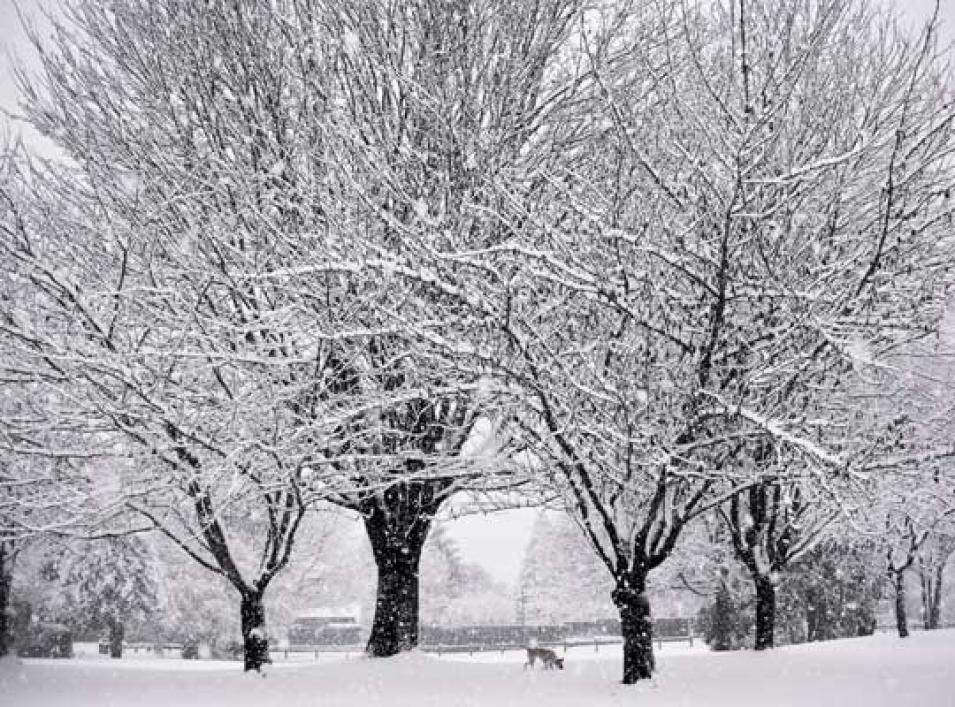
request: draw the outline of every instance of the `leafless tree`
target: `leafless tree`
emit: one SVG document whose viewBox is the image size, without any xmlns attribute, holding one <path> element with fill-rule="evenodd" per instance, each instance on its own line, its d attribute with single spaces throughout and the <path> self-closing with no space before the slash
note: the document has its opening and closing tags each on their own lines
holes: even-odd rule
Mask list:
<svg viewBox="0 0 955 707">
<path fill-rule="evenodd" d="M 500 454 L 497 467 L 462 468 L 467 445 L 490 432 L 475 433 L 475 424 L 483 417 L 494 433 L 498 419 L 482 363 L 448 356 L 445 335 L 471 320 L 471 313 L 456 300 L 468 293 L 451 282 L 443 293 L 445 267 L 433 275 L 418 267 L 460 247 L 471 248 L 500 240 L 506 231 L 494 217 L 510 194 L 497 189 L 499 176 L 532 170 L 554 106 L 567 98 L 568 84 L 551 76 L 583 4 L 575 0 L 550 0 L 534 3 L 416 0 L 412 2 L 340 2 L 315 4 L 315 19 L 327 42 L 330 128 L 338 138 L 334 156 L 342 173 L 340 238 L 358 238 L 369 247 L 364 266 L 382 277 L 390 291 L 380 306 L 402 334 L 369 338 L 351 350 L 352 359 L 373 361 L 378 388 L 384 391 L 413 384 L 430 392 L 384 412 L 373 422 L 383 433 L 347 446 L 361 457 L 391 455 L 394 467 L 384 476 L 350 463 L 333 464 L 349 481 L 350 491 L 331 499 L 362 514 L 378 567 L 378 602 L 367 652 L 382 657 L 416 646 L 418 626 L 418 566 L 422 548 L 436 513 L 448 497 L 461 490 L 485 492 L 520 485 L 524 476 Z M 360 380 L 359 368 L 352 363 L 345 379 Z M 441 467 L 440 457 L 460 460 Z M 436 468 L 432 474 L 421 474 L 427 464 Z"/>
<path fill-rule="evenodd" d="M 307 14 L 287 15 L 258 3 L 212 6 L 132 1 L 108 5 L 79 1 L 64 8 L 51 45 L 42 47 L 40 78 L 23 80 L 26 115 L 65 155 L 60 163 L 19 162 L 2 185 L 2 277 L 19 291 L 3 302 L 4 371 L 30 377 L 46 405 L 37 423 L 70 433 L 71 447 L 46 451 L 52 456 L 106 459 L 95 487 L 102 512 L 131 510 L 169 537 L 202 566 L 227 578 L 239 593 L 247 669 L 257 669 L 268 657 L 262 596 L 273 577 L 287 563 L 303 513 L 320 488 L 315 439 L 333 437 L 343 418 L 370 402 L 350 394 L 345 404 L 324 372 L 362 299 L 340 300 L 345 292 L 362 290 L 356 277 L 296 278 L 288 271 L 305 257 L 324 258 L 326 169 L 320 121 L 322 94 L 306 65 L 317 44 Z M 251 557 L 240 557 L 229 535 L 254 523 L 261 529 Z"/>
<path fill-rule="evenodd" d="M 533 447 L 540 468 L 569 498 L 589 539 L 612 574 L 624 632 L 624 683 L 646 678 L 654 670 L 647 575 L 667 559 L 687 522 L 726 497 L 740 451 L 757 439 L 771 439 L 824 487 L 841 477 L 861 475 L 859 466 L 880 448 L 855 379 L 894 350 L 936 328 L 952 263 L 948 225 L 951 213 L 953 115 L 931 25 L 914 39 L 860 3 L 844 0 L 727 2 L 704 5 L 662 2 L 593 8 L 569 42 L 576 69 L 575 98 L 556 111 L 532 179 L 521 173 L 498 176 L 499 190 L 510 196 L 493 212 L 503 236 L 491 242 L 432 252 L 412 278 L 428 281 L 468 313 L 447 349 L 483 361 L 503 389 L 514 392 L 515 426 Z"/>
<path fill-rule="evenodd" d="M 955 542 L 950 527 L 947 532 L 936 531 L 922 546 L 918 555 L 918 570 L 921 592 L 923 619 L 923 625 L 926 630 L 940 629 L 941 625 L 942 593 L 944 572 L 948 563 L 955 551 Z"/>
<path fill-rule="evenodd" d="M 776 592 L 782 576 L 788 566 L 814 547 L 839 512 L 832 507 L 832 499 L 811 495 L 816 485 L 805 479 L 800 483 L 793 474 L 763 475 L 747 488 L 734 494 L 719 512 L 727 527 L 737 559 L 744 564 L 754 584 L 756 600 L 755 615 L 755 650 L 773 648 L 775 639 Z"/>
</svg>

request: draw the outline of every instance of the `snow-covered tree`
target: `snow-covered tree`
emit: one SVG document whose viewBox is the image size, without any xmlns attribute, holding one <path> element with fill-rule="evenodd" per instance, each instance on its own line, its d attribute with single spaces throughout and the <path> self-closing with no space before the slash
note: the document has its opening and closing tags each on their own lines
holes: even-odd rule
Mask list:
<svg viewBox="0 0 955 707">
<path fill-rule="evenodd" d="M 0 408 L 0 657 L 11 647 L 12 618 L 11 595 L 18 556 L 30 550 L 31 546 L 52 536 L 76 532 L 86 517 L 83 499 L 87 496 L 88 484 L 82 466 L 49 453 L 49 448 L 35 445 L 35 439 L 26 440 L 21 433 L 25 422 L 40 412 L 24 404 L 28 397 L 15 402 L 11 392 L 19 386 L 15 381 L 4 384 Z M 44 435 L 48 442 L 52 435 Z"/>
<path fill-rule="evenodd" d="M 907 575 L 916 566 L 921 555 L 927 558 L 933 555 L 934 544 L 946 536 L 948 531 L 945 525 L 953 513 L 949 498 L 943 498 L 944 504 L 939 508 L 939 498 L 931 483 L 926 484 L 916 476 L 888 488 L 891 495 L 869 513 L 870 522 L 881 525 L 872 529 L 873 534 L 880 542 L 884 553 L 887 578 L 894 592 L 894 604 L 897 630 L 900 638 L 909 636 L 908 620 Z M 933 593 L 926 598 L 926 607 L 930 609 L 935 599 L 931 580 L 923 589 Z M 934 558 L 928 562 L 932 565 L 936 565 Z M 935 566 L 928 570 L 934 574 Z"/>
<path fill-rule="evenodd" d="M 780 615 L 778 621 L 780 628 L 788 631 L 789 642 L 814 641 L 868 635 L 875 630 L 877 604 L 881 597 L 884 576 L 880 549 L 877 544 L 842 525 L 829 532 L 827 537 L 790 566 L 781 584 L 779 601 Z"/>
<path fill-rule="evenodd" d="M 542 623 L 547 624 L 603 619 L 613 614 L 614 608 L 608 597 L 612 587 L 606 571 L 568 514 L 557 512 L 542 512 L 536 520 L 526 548 L 521 570 L 519 590 L 524 603 L 525 617 L 528 624 Z"/>
<path fill-rule="evenodd" d="M 346 608 L 355 610 L 361 623 L 367 625 L 374 606 L 374 561 L 360 519 L 337 508 L 323 505 L 305 515 L 300 533 L 299 545 L 308 551 L 296 553 L 291 559 L 288 568 L 276 579 L 267 608 L 277 625 L 289 625 L 296 615 L 305 610 L 316 608 Z"/>
<path fill-rule="evenodd" d="M 40 586 L 34 603 L 34 614 L 68 625 L 76 632 L 108 631 L 110 657 L 121 658 L 126 624 L 143 622 L 158 610 L 158 578 L 153 556 L 148 546 L 133 535 L 86 542 L 48 543 L 39 565 L 38 578 Z"/>
<path fill-rule="evenodd" d="M 955 388 L 955 372 L 951 365 L 951 353 L 955 348 L 955 315 L 950 306 L 936 336 L 908 348 L 892 362 L 892 373 L 881 376 L 875 389 L 880 405 L 895 418 L 894 453 L 882 465 L 882 479 L 871 485 L 870 496 L 875 501 L 869 509 L 869 523 L 873 536 L 880 538 L 887 555 L 887 570 L 897 597 L 897 623 L 901 634 L 907 633 L 907 573 L 914 568 L 920 584 L 923 622 L 926 628 L 937 627 L 945 566 L 955 547 L 951 539 L 955 521 L 955 478 L 952 471 L 952 392 Z"/>
<path fill-rule="evenodd" d="M 950 528 L 942 531 L 936 530 L 921 547 L 918 554 L 917 567 L 921 590 L 923 625 L 926 630 L 937 629 L 941 627 L 941 618 L 944 576 L 946 567 L 955 552 L 955 539 Z"/>
<path fill-rule="evenodd" d="M 21 159 L 2 184 L 0 251 L 3 281 L 13 283 L 19 295 L 2 301 L 5 375 L 18 371 L 40 389 L 33 398 L 44 413 L 30 438 L 38 440 L 43 428 L 69 428 L 72 444 L 56 450 L 65 457 L 104 456 L 117 460 L 94 484 L 103 510 L 138 514 L 206 568 L 225 577 L 238 593 L 247 668 L 257 668 L 267 657 L 262 596 L 275 575 L 287 564 L 302 515 L 316 493 L 324 467 L 312 463 L 354 408 L 365 409 L 369 401 L 347 394 L 345 407 L 326 371 L 363 301 L 357 293 L 344 305 L 339 295 L 363 290 L 356 277 L 346 286 L 340 276 L 297 278 L 290 272 L 307 258 L 323 260 L 322 237 L 330 217 L 323 195 L 329 191 L 320 116 L 323 93 L 307 60 L 321 42 L 301 4 L 283 3 L 291 12 L 249 1 L 228 6 L 135 1 L 103 4 L 80 0 L 64 7 L 50 42 L 42 48 L 40 77 L 24 80 L 24 111 L 37 129 L 59 145 L 65 159 L 40 165 Z M 259 529 L 252 553 L 238 558 L 230 536 L 234 527 Z"/>
<path fill-rule="evenodd" d="M 9 257 L 17 274 L 57 316 L 67 336 L 54 335 L 47 315 L 44 336 L 30 338 L 21 316 L 11 327 L 32 370 L 47 364 L 43 351 L 67 350 L 75 416 L 122 438 L 123 453 L 137 455 L 137 472 L 124 489 L 126 502 L 206 566 L 228 578 L 240 594 L 249 668 L 264 658 L 262 593 L 287 560 L 303 509 L 315 495 L 361 513 L 379 568 L 379 606 L 368 647 L 372 655 L 390 655 L 416 644 L 419 554 L 437 507 L 463 485 L 484 485 L 485 470 L 458 463 L 481 409 L 479 377 L 444 367 L 394 320 L 427 310 L 414 288 L 401 288 L 387 277 L 388 251 L 401 248 L 393 225 L 419 218 L 418 200 L 398 203 L 381 184 L 388 173 L 368 157 L 394 159 L 395 171 L 415 180 L 429 131 L 417 124 L 435 116 L 429 82 L 444 80 L 432 60 L 455 43 L 459 25 L 440 2 L 392 13 L 386 3 L 242 2 L 228 7 L 130 1 L 107 6 L 81 0 L 71 4 L 43 57 L 43 80 L 25 81 L 26 113 L 36 127 L 61 145 L 72 162 L 19 177 L 35 185 L 11 201 Z M 263 519 L 258 572 L 241 571 L 223 527 L 253 501 Z M 484 9 L 478 25 L 487 34 L 523 28 Z M 367 260 L 380 266 L 372 275 L 360 270 Z M 448 100 L 475 97 L 468 90 Z"/>
<path fill-rule="evenodd" d="M 37 372 L 16 366 L 15 351 L 7 337 L 3 336 L 11 322 L 0 314 L 0 359 L 6 363 L 0 369 L 0 656 L 5 655 L 11 644 L 10 599 L 17 557 L 34 541 L 50 533 L 67 531 L 83 519 L 82 500 L 87 483 L 81 465 L 56 452 L 70 432 L 69 424 L 60 429 L 46 417 L 44 387 Z M 39 315 L 22 288 L 13 278 L 0 279 L 0 312 L 12 302 L 22 309 L 26 320 Z M 9 183 L 16 175 L 16 146 L 9 146 L 0 156 L 0 184 Z M 0 204 L 0 213 L 11 214 Z"/>
<path fill-rule="evenodd" d="M 493 213 L 499 237 L 479 243 L 442 243 L 409 277 L 432 286 L 467 316 L 447 339 L 450 352 L 481 361 L 515 397 L 515 425 L 539 459 L 540 476 L 564 491 L 593 547 L 609 569 L 625 635 L 624 683 L 649 677 L 654 668 L 647 577 L 669 557 L 686 523 L 720 500 L 740 451 L 753 440 L 769 441 L 799 468 L 809 468 L 820 486 L 850 473 L 878 444 L 850 411 L 865 404 L 843 392 L 864 369 L 936 327 L 952 264 L 949 234 L 953 113 L 941 67 L 936 58 L 934 25 L 914 39 L 858 1 L 842 0 L 726 2 L 705 5 L 670 3 L 595 7 L 574 38 L 576 76 L 543 133 L 534 176 L 513 170 L 495 181 L 505 198 Z"/>
<path fill-rule="evenodd" d="M 941 598 L 940 590 L 955 514 L 955 479 L 951 472 L 950 430 L 949 425 L 951 377 L 945 366 L 938 365 L 944 358 L 944 350 L 930 346 L 929 350 L 908 351 L 898 364 L 904 375 L 896 377 L 881 394 L 896 417 L 889 438 L 892 452 L 878 467 L 880 473 L 867 481 L 863 503 L 849 513 L 881 549 L 886 577 L 893 593 L 896 624 L 900 638 L 908 637 L 909 573 L 917 568 L 920 582 L 925 623 L 932 623 L 934 601 Z M 952 334 L 948 323 L 943 329 L 943 340 Z"/>
<path fill-rule="evenodd" d="M 448 533 L 444 524 L 439 524 L 434 527 L 423 549 L 421 567 L 421 623 L 449 626 L 461 625 L 510 623 L 513 619 L 513 603 L 510 591 L 492 578 L 482 566 L 463 561 L 458 545 Z"/>
<path fill-rule="evenodd" d="M 389 290 L 381 309 L 403 334 L 372 338 L 349 350 L 353 358 L 373 360 L 384 389 L 405 384 L 428 392 L 376 417 L 371 426 L 383 435 L 349 447 L 362 457 L 391 455 L 395 461 L 390 477 L 355 466 L 339 465 L 355 492 L 340 495 L 339 503 L 362 514 L 378 566 L 378 603 L 367 652 L 383 657 L 413 647 L 417 642 L 420 555 L 438 509 L 454 494 L 463 490 L 487 491 L 514 483 L 513 470 L 504 461 L 468 471 L 451 461 L 465 456 L 465 446 L 483 411 L 494 422 L 488 401 L 482 399 L 484 372 L 482 365 L 448 366 L 444 337 L 468 315 L 454 300 L 465 292 L 452 285 L 449 292 L 434 291 L 435 278 L 418 267 L 454 245 L 469 247 L 498 240 L 502 228 L 493 215 L 507 196 L 496 189 L 497 178 L 536 162 L 536 133 L 545 128 L 551 99 L 560 98 L 548 72 L 583 4 L 575 0 L 549 0 L 539 3 L 414 0 L 397 7 L 391 2 L 316 2 L 316 21 L 327 40 L 331 131 L 341 138 L 338 156 L 344 156 L 341 222 L 337 224 L 344 258 L 358 233 L 370 245 L 363 266 L 379 274 Z"/>
<path fill-rule="evenodd" d="M 731 581 L 729 571 L 724 569 L 720 574 L 714 599 L 711 604 L 702 608 L 700 612 L 700 626 L 705 641 L 713 651 L 723 651 L 734 650 L 742 647 L 750 632 L 751 622 L 745 612 L 739 596 L 731 588 Z"/>
<path fill-rule="evenodd" d="M 777 588 L 787 567 L 815 546 L 828 526 L 839 515 L 829 499 L 820 494 L 814 495 L 811 480 L 805 477 L 800 481 L 784 472 L 780 476 L 762 476 L 749 487 L 734 494 L 719 512 L 727 528 L 737 559 L 744 564 L 754 584 L 755 594 L 755 650 L 763 650 L 774 646 Z M 763 448 L 758 464 L 772 466 L 773 462 L 765 459 L 773 453 Z"/>
</svg>

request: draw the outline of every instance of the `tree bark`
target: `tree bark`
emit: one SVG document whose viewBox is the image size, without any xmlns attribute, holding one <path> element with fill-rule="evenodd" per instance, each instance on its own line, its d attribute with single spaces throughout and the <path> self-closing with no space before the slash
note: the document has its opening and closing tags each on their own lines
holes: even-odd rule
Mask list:
<svg viewBox="0 0 955 707">
<path fill-rule="evenodd" d="M 734 620 L 735 608 L 725 577 L 721 577 L 720 586 L 715 599 L 712 611 L 711 641 L 710 648 L 715 651 L 727 651 L 733 649 Z"/>
<path fill-rule="evenodd" d="M 377 594 L 374 621 L 365 652 L 374 657 L 387 657 L 415 648 L 418 643 L 419 621 L 419 568 L 422 549 L 430 527 L 430 515 L 424 515 L 419 512 L 404 514 L 397 508 L 391 508 L 386 512 L 377 506 L 364 520 L 376 563 L 378 576 Z"/>
<path fill-rule="evenodd" d="M 7 541 L 0 541 L 0 659 L 9 653 L 12 644 L 11 625 L 9 610 L 12 581 L 13 561 L 13 553 L 9 550 Z"/>
<path fill-rule="evenodd" d="M 941 594 L 944 566 L 937 564 L 933 567 L 925 567 L 920 565 L 920 577 L 923 618 L 923 625 L 926 630 L 934 630 L 939 628 L 940 620 Z"/>
<path fill-rule="evenodd" d="M 261 593 L 255 592 L 244 592 L 241 598 L 241 629 L 243 638 L 244 654 L 244 671 L 254 670 L 260 671 L 263 665 L 270 662 L 268 638 L 266 630 L 265 611 Z"/>
<path fill-rule="evenodd" d="M 822 631 L 827 612 L 825 602 L 825 596 L 822 591 L 814 588 L 807 589 L 805 600 L 806 604 L 806 619 L 807 633 L 806 638 L 807 642 L 823 640 L 823 636 Z"/>
<path fill-rule="evenodd" d="M 374 657 L 388 657 L 414 648 L 418 645 L 419 615 L 419 568 L 420 548 L 403 548 L 385 547 L 374 553 L 378 569 L 378 585 L 374 620 L 366 651 Z"/>
<path fill-rule="evenodd" d="M 895 608 L 897 628 L 900 638 L 904 638 L 908 637 L 909 633 L 907 622 L 906 603 L 905 575 L 904 571 L 894 572 L 895 600 Z"/>
<path fill-rule="evenodd" d="M 367 655 L 374 657 L 388 657 L 414 648 L 418 645 L 419 619 L 419 568 L 422 549 L 430 530 L 432 521 L 442 502 L 449 481 L 404 481 L 396 483 L 377 494 L 368 497 L 359 507 L 377 566 L 378 580 L 375 615 L 366 650 Z"/>
<path fill-rule="evenodd" d="M 612 593 L 612 599 L 620 614 L 623 640 L 623 684 L 635 684 L 638 680 L 651 678 L 655 667 L 652 640 L 652 627 L 650 607 L 643 582 L 638 588 L 627 586 L 618 586 Z"/>
<path fill-rule="evenodd" d="M 759 575 L 754 578 L 756 594 L 756 623 L 755 650 L 762 650 L 774 648 L 775 613 L 776 599 L 776 589 L 770 577 Z"/>
<path fill-rule="evenodd" d="M 117 659 L 122 658 L 124 635 L 124 626 L 123 622 L 115 617 L 110 617 L 108 622 L 109 632 L 109 654 L 111 658 Z"/>
<path fill-rule="evenodd" d="M 935 580 L 931 599 L 930 624 L 929 628 L 934 630 L 940 628 L 943 577 L 944 569 L 944 565 L 940 564 L 935 569 Z"/>
</svg>

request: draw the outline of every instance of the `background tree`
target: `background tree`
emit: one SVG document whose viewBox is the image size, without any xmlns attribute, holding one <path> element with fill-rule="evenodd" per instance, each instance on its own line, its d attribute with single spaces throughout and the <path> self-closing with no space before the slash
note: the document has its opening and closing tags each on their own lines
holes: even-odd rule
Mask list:
<svg viewBox="0 0 955 707">
<path fill-rule="evenodd" d="M 895 589 L 902 589 L 899 605 L 904 611 L 906 586 L 904 574 L 908 569 L 916 569 L 921 590 L 922 616 L 925 627 L 937 627 L 945 566 L 955 546 L 950 541 L 954 494 L 951 475 L 951 393 L 955 384 L 955 375 L 950 362 L 955 340 L 955 322 L 950 307 L 935 336 L 909 347 L 892 362 L 893 374 L 876 378 L 876 394 L 883 399 L 879 403 L 895 415 L 894 460 L 886 469 L 884 483 L 875 486 L 874 497 L 880 499 L 884 495 L 889 498 L 875 504 L 877 518 L 884 522 L 886 534 L 883 538 L 888 556 L 889 575 Z M 907 622 L 903 616 L 897 623 L 901 626 Z"/>
<path fill-rule="evenodd" d="M 943 590 L 943 582 L 945 569 L 955 550 L 955 540 L 950 533 L 943 530 L 936 530 L 923 544 L 918 554 L 918 573 L 921 589 L 923 624 L 926 630 L 941 628 L 941 617 Z"/>
<path fill-rule="evenodd" d="M 883 584 L 882 559 L 878 546 L 869 539 L 856 537 L 843 526 L 838 526 L 842 536 L 833 532 L 791 565 L 780 587 L 780 628 L 785 631 L 789 642 L 816 641 L 867 635 L 875 630 L 877 605 L 882 595 Z"/>
<path fill-rule="evenodd" d="M 38 567 L 39 595 L 34 597 L 34 615 L 71 626 L 76 636 L 102 631 L 108 631 L 109 653 L 112 658 L 121 658 L 128 623 L 143 624 L 158 608 L 159 581 L 152 554 L 144 543 L 133 535 L 94 541 L 52 544 L 44 553 Z"/>
<path fill-rule="evenodd" d="M 519 590 L 526 599 L 525 610 L 528 624 L 553 624 L 574 621 L 590 621 L 614 616 L 615 608 L 608 598 L 612 587 L 605 570 L 568 513 L 548 511 L 540 514 L 535 522 L 525 553 L 521 569 Z"/>
<path fill-rule="evenodd" d="M 934 524 L 932 519 L 926 519 L 922 514 L 917 501 L 911 496 L 906 498 L 906 506 L 897 505 L 884 511 L 884 529 L 881 538 L 886 559 L 885 568 L 887 579 L 894 592 L 894 606 L 897 630 L 900 638 L 906 638 L 909 634 L 907 608 L 907 587 L 906 576 L 915 563 L 923 546 L 929 538 Z"/>
<path fill-rule="evenodd" d="M 720 511 L 729 533 L 737 559 L 745 565 L 754 584 L 755 594 L 755 650 L 763 650 L 774 646 L 777 588 L 787 567 L 812 548 L 837 514 L 825 497 L 811 497 L 812 485 L 807 478 L 800 483 L 791 476 L 785 480 L 769 475 L 759 479 L 748 488 L 736 493 Z M 761 454 L 761 463 L 767 463 L 766 454 Z"/>
<path fill-rule="evenodd" d="M 745 612 L 742 599 L 733 588 L 733 584 L 738 584 L 739 578 L 734 578 L 727 569 L 723 567 L 719 577 L 716 593 L 712 603 L 702 608 L 699 613 L 699 624 L 704 640 L 714 652 L 740 649 L 749 637 L 752 629 L 752 622 Z"/>
<path fill-rule="evenodd" d="M 953 480 L 946 470 L 949 451 L 937 449 L 937 431 L 919 415 L 918 405 L 912 406 L 911 394 L 918 389 L 905 385 L 906 399 L 900 404 L 893 435 L 895 452 L 882 467 L 879 475 L 870 479 L 868 494 L 869 502 L 851 514 L 881 549 L 884 559 L 883 567 L 895 597 L 894 606 L 897 630 L 901 638 L 908 637 L 908 572 L 917 566 L 919 555 L 933 556 L 932 542 L 946 535 L 955 514 Z M 929 595 L 925 597 L 931 605 L 933 597 Z"/>
<path fill-rule="evenodd" d="M 23 428 L 29 428 L 41 413 L 29 404 L 29 397 L 17 398 L 22 381 L 14 380 L 5 381 L 0 402 L 0 656 L 5 655 L 12 646 L 14 624 L 17 620 L 11 601 L 18 558 L 48 538 L 79 532 L 88 514 L 83 500 L 88 494 L 89 480 L 82 467 L 49 451 L 49 446 L 36 446 L 36 438 L 23 436 Z M 48 433 L 44 437 L 48 443 L 54 436 Z"/>
<path fill-rule="evenodd" d="M 444 524 L 437 524 L 433 529 L 423 549 L 421 567 L 421 622 L 446 626 L 482 624 L 503 624 L 513 622 L 513 610 L 512 591 L 493 578 L 482 566 L 464 561 L 461 557 L 457 544 L 448 533 Z"/>
<path fill-rule="evenodd" d="M 243 645 L 241 626 L 236 624 L 234 590 L 229 581 L 217 573 L 210 572 L 193 561 L 177 547 L 159 538 L 156 543 L 162 560 L 159 575 L 161 601 L 155 612 L 155 622 L 151 627 L 153 631 L 142 631 L 142 640 L 149 641 L 183 643 L 194 641 L 208 647 L 209 655 L 216 659 L 235 659 L 235 645 Z M 272 607 L 268 602 L 275 595 L 274 589 L 266 597 L 266 609 L 272 618 Z"/>
<path fill-rule="evenodd" d="M 12 365 L 15 353 L 4 333 L 11 321 L 0 316 L 0 359 L 11 363 L 0 368 L 0 657 L 10 650 L 14 615 L 10 601 L 17 558 L 36 540 L 52 533 L 69 531 L 82 522 L 85 516 L 82 501 L 89 483 L 80 464 L 75 464 L 60 451 L 70 440 L 70 425 L 58 427 L 45 417 L 45 396 L 37 372 Z M 1 279 L 0 287 L 0 312 L 12 305 L 20 309 L 28 321 L 40 314 L 32 305 L 32 299 L 13 279 Z M 0 186 L 16 178 L 18 145 L 7 145 L 0 154 Z M 11 214 L 6 209 L 0 187 L 0 213 Z M 0 267 L 9 265 L 9 261 L 2 260 Z"/>
</svg>

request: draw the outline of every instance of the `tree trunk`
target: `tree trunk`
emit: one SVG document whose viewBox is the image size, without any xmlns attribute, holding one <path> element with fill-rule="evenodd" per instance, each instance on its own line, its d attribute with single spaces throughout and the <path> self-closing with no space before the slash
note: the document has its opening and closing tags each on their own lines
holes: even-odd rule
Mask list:
<svg viewBox="0 0 955 707">
<path fill-rule="evenodd" d="M 363 520 L 376 562 L 378 577 L 376 605 L 372 628 L 366 648 L 367 655 L 374 657 L 388 657 L 417 647 L 419 634 L 419 566 L 422 549 L 429 532 L 434 515 L 441 505 L 440 488 L 431 482 L 403 482 L 390 487 L 366 503 L 362 509 Z"/>
<path fill-rule="evenodd" d="M 260 671 L 263 665 L 270 662 L 268 638 L 266 630 L 265 613 L 261 593 L 249 592 L 242 594 L 241 605 L 241 629 L 243 638 L 244 654 L 244 671 L 254 670 Z"/>
<path fill-rule="evenodd" d="M 419 569 L 421 553 L 428 529 L 408 534 L 389 532 L 388 528 L 381 526 L 378 516 L 372 516 L 365 521 L 377 568 L 378 577 L 377 594 L 374 619 L 366 650 L 372 657 L 387 657 L 415 648 L 418 643 L 419 621 Z M 431 522 L 419 519 L 420 523 L 429 526 Z"/>
<path fill-rule="evenodd" d="M 923 625 L 926 630 L 933 630 L 939 628 L 940 615 L 942 576 L 945 565 L 932 566 L 927 567 L 920 563 L 919 574 L 920 579 L 923 621 Z"/>
<path fill-rule="evenodd" d="M 366 651 L 374 657 L 388 657 L 414 648 L 418 645 L 419 615 L 419 568 L 420 548 L 387 548 L 374 554 L 378 568 L 378 585 L 374 620 Z"/>
<path fill-rule="evenodd" d="M 805 598 L 806 610 L 806 625 L 807 631 L 806 638 L 807 642 L 810 642 L 822 640 L 822 626 L 826 615 L 826 611 L 824 605 L 824 593 L 811 588 L 806 593 Z"/>
<path fill-rule="evenodd" d="M 710 648 L 715 651 L 728 651 L 734 648 L 733 642 L 735 625 L 735 606 L 724 576 L 721 577 L 720 586 L 716 596 L 712 610 L 712 623 L 710 631 Z"/>
<path fill-rule="evenodd" d="M 754 578 L 756 594 L 756 623 L 755 650 L 762 650 L 774 648 L 775 611 L 776 601 L 776 588 L 769 577 L 760 575 Z"/>
<path fill-rule="evenodd" d="M 895 608 L 897 628 L 900 638 L 906 638 L 909 634 L 907 623 L 906 604 L 905 573 L 903 571 L 894 572 L 895 600 Z"/>
<path fill-rule="evenodd" d="M 122 658 L 124 635 L 124 626 L 123 622 L 115 617 L 110 617 L 108 622 L 109 634 L 109 654 L 111 658 L 117 659 Z"/>
<path fill-rule="evenodd" d="M 651 678 L 655 667 L 652 640 L 652 626 L 649 600 L 645 593 L 645 582 L 637 588 L 619 586 L 613 591 L 612 598 L 620 613 L 623 642 L 623 684 L 635 684 L 638 680 Z"/>
<path fill-rule="evenodd" d="M 10 596 L 12 583 L 13 559 L 13 553 L 9 550 L 7 541 L 0 541 L 0 658 L 4 657 L 10 650 L 12 643 L 10 613 Z"/>
<path fill-rule="evenodd" d="M 943 577 L 945 565 L 940 563 L 935 569 L 935 580 L 931 600 L 930 623 L 929 629 L 936 629 L 940 628 Z"/>
</svg>

